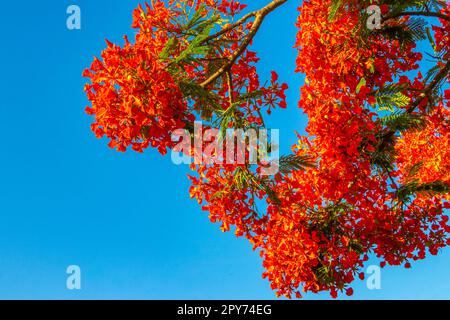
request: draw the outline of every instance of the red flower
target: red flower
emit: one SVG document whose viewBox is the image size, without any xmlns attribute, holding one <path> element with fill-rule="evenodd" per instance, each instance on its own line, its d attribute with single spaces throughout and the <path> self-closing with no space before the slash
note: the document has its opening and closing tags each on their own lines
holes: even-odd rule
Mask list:
<svg viewBox="0 0 450 320">
<path fill-rule="evenodd" d="M 347 290 L 346 288 L 346 295 L 348 296 L 352 296 L 353 294 L 353 289 L 352 288 L 348 288 Z"/>
</svg>

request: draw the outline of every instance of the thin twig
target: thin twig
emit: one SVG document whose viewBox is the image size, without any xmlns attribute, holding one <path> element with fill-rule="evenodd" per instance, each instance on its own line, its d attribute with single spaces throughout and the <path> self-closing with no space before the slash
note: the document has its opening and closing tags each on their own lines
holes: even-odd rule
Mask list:
<svg viewBox="0 0 450 320">
<path fill-rule="evenodd" d="M 230 71 L 229 70 L 226 72 L 227 78 L 228 88 L 229 100 L 230 108 L 233 104 L 233 90 L 232 75 Z"/>
</svg>

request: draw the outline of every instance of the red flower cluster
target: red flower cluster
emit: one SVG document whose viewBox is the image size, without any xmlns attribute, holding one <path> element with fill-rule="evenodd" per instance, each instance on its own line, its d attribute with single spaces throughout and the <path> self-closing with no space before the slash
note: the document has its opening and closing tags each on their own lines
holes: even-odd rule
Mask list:
<svg viewBox="0 0 450 320">
<path fill-rule="evenodd" d="M 182 94 L 174 79 L 166 69 L 166 65 L 158 58 L 168 40 L 168 34 L 166 29 L 172 27 L 171 20 L 171 12 L 160 2 L 156 2 L 153 7 L 147 6 L 147 13 L 140 6 L 134 13 L 133 27 L 139 29 L 134 45 L 125 38 L 125 44 L 123 48 L 108 42 L 108 47 L 102 53 L 103 62 L 96 58 L 89 69 L 84 72 L 84 76 L 90 77 L 92 83 L 86 85 L 86 91 L 93 106 L 86 109 L 87 113 L 95 115 L 96 121 L 91 127 L 98 137 L 105 135 L 111 139 L 109 146 L 123 152 L 130 145 L 137 151 L 141 151 L 150 145 L 157 148 L 162 154 L 166 153 L 166 148 L 172 146 L 170 132 L 175 129 L 184 127 L 184 121 L 193 120 L 187 113 L 187 107 Z"/>
<path fill-rule="evenodd" d="M 197 113 L 205 120 L 209 120 L 210 114 L 208 108 L 228 109 L 229 105 L 229 91 L 234 99 L 243 91 L 248 93 L 261 92 L 257 99 L 243 98 L 239 104 L 235 101 L 238 114 L 247 116 L 247 121 L 261 125 L 262 119 L 259 111 L 262 106 L 266 106 L 268 110 L 278 104 L 281 108 L 286 106 L 284 92 L 287 88 L 286 84 L 281 85 L 276 82 L 277 76 L 273 73 L 270 87 L 260 86 L 259 79 L 254 65 L 258 60 L 254 52 L 245 49 L 232 68 L 230 74 L 231 82 L 221 86 L 211 82 L 206 88 L 218 95 L 209 101 L 192 93 L 192 84 L 205 80 L 205 70 L 217 67 L 217 63 L 224 63 L 236 49 L 238 40 L 251 28 L 251 23 L 243 24 L 222 35 L 219 48 L 213 48 L 200 59 L 190 60 L 187 53 L 193 40 L 187 31 L 188 27 L 182 24 L 183 19 L 192 18 L 185 12 L 190 8 L 199 12 L 202 18 L 220 21 L 219 17 L 231 19 L 246 7 L 236 1 L 214 0 L 192 1 L 171 1 L 167 4 L 159 0 L 155 0 L 144 8 L 140 6 L 134 11 L 132 27 L 139 30 L 132 45 L 125 36 L 125 44 L 122 48 L 107 41 L 108 46 L 101 54 L 102 61 L 96 58 L 89 69 L 85 70 L 83 75 L 90 78 L 91 82 L 84 87 L 92 106 L 85 109 L 87 113 L 95 116 L 96 123 L 92 124 L 92 129 L 98 137 L 106 136 L 111 139 L 109 146 L 123 152 L 130 144 L 133 149 L 140 152 L 149 146 L 156 147 L 163 155 L 172 147 L 171 134 L 175 129 L 184 128 L 188 122 L 192 125 Z"/>
</svg>

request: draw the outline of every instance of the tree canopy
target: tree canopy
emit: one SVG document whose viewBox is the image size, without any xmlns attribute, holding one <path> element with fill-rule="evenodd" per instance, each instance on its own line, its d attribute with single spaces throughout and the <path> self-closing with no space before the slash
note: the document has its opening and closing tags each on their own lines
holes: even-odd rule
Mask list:
<svg viewBox="0 0 450 320">
<path fill-rule="evenodd" d="M 256 164 L 192 164 L 190 196 L 197 200 L 212 222 L 219 222 L 223 231 L 234 230 L 237 236 L 246 237 L 261 254 L 265 270 L 263 277 L 268 279 L 277 295 L 301 297 L 301 292 L 329 291 L 334 298 L 340 292 L 352 295 L 351 283 L 358 277 L 364 279 L 363 266 L 371 254 L 377 256 L 382 264 L 411 266 L 411 262 L 435 254 L 450 243 L 448 217 L 444 209 L 450 209 L 450 79 L 450 4 L 437 0 L 372 1 L 348 0 L 306 0 L 299 4 L 296 71 L 306 75 L 298 105 L 308 117 L 307 136 L 300 135 L 290 154 L 279 157 L 279 173 L 269 176 L 260 173 L 268 163 L 262 159 Z M 223 133 L 228 129 L 265 129 L 264 117 L 274 108 L 286 108 L 287 83 L 280 83 L 276 72 L 272 71 L 270 79 L 260 79 L 256 65 L 258 58 L 251 45 L 264 20 L 289 0 L 269 0 L 256 11 L 246 12 L 246 4 L 231 0 L 154 0 L 134 10 L 132 27 L 138 32 L 132 42 L 126 37 L 123 46 L 107 42 L 107 47 L 84 73 L 91 81 L 84 87 L 91 104 L 85 111 L 96 118 L 91 128 L 98 137 L 107 137 L 111 148 L 124 152 L 129 147 L 141 153 L 150 145 L 164 155 L 177 144 L 171 137 L 175 129 L 184 128 L 194 136 L 194 121 L 202 121 L 205 130 L 213 128 Z M 421 63 L 426 59 L 434 65 L 428 70 L 423 70 Z M 380 10 L 368 10 L 372 5 Z"/>
</svg>

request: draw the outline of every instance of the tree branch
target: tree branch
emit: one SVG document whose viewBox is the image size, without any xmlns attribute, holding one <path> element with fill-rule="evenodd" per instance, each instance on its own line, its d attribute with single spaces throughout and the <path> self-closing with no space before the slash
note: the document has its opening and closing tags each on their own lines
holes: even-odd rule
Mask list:
<svg viewBox="0 0 450 320">
<path fill-rule="evenodd" d="M 224 33 L 231 30 L 235 27 L 243 23 L 251 17 L 255 17 L 253 24 L 249 32 L 242 42 L 237 50 L 233 53 L 229 59 L 229 61 L 207 79 L 199 85 L 205 87 L 214 81 L 233 66 L 233 65 L 246 49 L 251 42 L 254 37 L 259 29 L 265 17 L 271 12 L 283 4 L 287 2 L 287 0 L 274 0 L 262 9 L 250 13 L 244 17 L 234 24 L 225 28 L 223 33 L 219 32 L 219 36 Z"/>
<path fill-rule="evenodd" d="M 256 10 L 245 15 L 235 23 L 228 25 L 218 32 L 205 38 L 202 42 L 203 43 L 207 42 L 219 37 L 224 34 L 232 30 L 246 22 L 249 19 L 255 16 L 257 12 Z"/>
<path fill-rule="evenodd" d="M 423 11 L 425 12 L 419 11 L 405 11 L 407 12 L 402 12 L 388 16 L 383 20 L 387 20 L 397 18 L 404 16 L 423 16 L 434 17 L 442 19 L 448 21 L 450 21 L 450 16 L 437 12 L 429 12 Z"/>
</svg>

